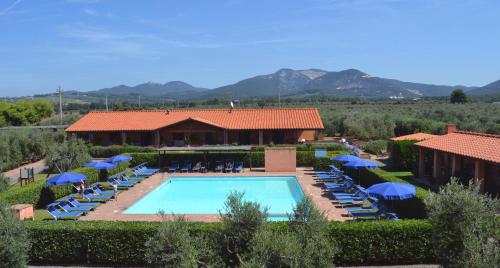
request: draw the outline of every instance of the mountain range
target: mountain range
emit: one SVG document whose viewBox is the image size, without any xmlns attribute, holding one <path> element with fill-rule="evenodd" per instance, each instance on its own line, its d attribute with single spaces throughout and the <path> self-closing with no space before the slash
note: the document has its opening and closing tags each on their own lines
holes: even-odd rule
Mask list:
<svg viewBox="0 0 500 268">
<path fill-rule="evenodd" d="M 124 96 L 132 96 L 159 97 L 176 100 L 221 98 L 226 99 L 237 99 L 271 97 L 277 96 L 288 97 L 298 97 L 319 95 L 324 96 L 380 98 L 387 98 L 392 96 L 410 98 L 416 98 L 426 96 L 448 96 L 455 88 L 461 88 L 470 94 L 483 95 L 500 94 L 500 80 L 482 87 L 470 87 L 458 85 L 440 85 L 406 82 L 394 79 L 375 77 L 355 69 L 349 69 L 341 71 L 328 71 L 317 69 L 296 70 L 290 69 L 281 69 L 271 74 L 261 75 L 242 80 L 233 84 L 227 85 L 212 89 L 196 87 L 181 81 L 174 81 L 163 84 L 150 82 L 133 86 L 121 85 L 84 93 L 93 95 Z"/>
</svg>

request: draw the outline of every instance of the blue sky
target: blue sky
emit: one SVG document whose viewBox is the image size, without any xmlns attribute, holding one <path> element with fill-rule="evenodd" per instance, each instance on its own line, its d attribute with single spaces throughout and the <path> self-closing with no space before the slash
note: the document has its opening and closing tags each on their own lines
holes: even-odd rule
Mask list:
<svg viewBox="0 0 500 268">
<path fill-rule="evenodd" d="M 299 69 L 314 68 L 337 70 L 356 68 L 372 75 L 409 81 L 442 84 L 484 85 L 500 78 L 499 64 L 500 60 L 500 0 L 331 0 L 293 1 L 256 0 L 206 1 L 51 0 L 0 0 L 0 95 L 13 96 L 52 92 L 59 85 L 68 90 L 92 90 L 122 84 L 133 85 L 149 81 L 164 83 L 171 80 L 180 80 L 202 87 L 216 87 L 261 74 L 271 73 L 282 67 Z"/>
</svg>

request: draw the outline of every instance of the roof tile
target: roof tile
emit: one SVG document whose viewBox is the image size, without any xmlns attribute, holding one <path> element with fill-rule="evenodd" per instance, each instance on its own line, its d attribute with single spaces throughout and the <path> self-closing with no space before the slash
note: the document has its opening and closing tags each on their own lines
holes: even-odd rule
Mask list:
<svg viewBox="0 0 500 268">
<path fill-rule="evenodd" d="M 499 135 L 460 131 L 451 133 L 416 143 L 416 145 L 425 148 L 437 150 L 456 154 L 473 158 L 485 160 L 499 164 L 500 162 L 500 135 Z"/>
<path fill-rule="evenodd" d="M 71 132 L 102 131 L 149 131 L 161 128 L 190 119 L 213 125 L 217 127 L 233 130 L 272 129 L 324 129 L 322 121 L 316 108 L 285 108 L 281 109 L 232 109 L 178 110 L 131 111 L 95 112 L 89 113 L 67 128 L 66 131 Z"/>
</svg>

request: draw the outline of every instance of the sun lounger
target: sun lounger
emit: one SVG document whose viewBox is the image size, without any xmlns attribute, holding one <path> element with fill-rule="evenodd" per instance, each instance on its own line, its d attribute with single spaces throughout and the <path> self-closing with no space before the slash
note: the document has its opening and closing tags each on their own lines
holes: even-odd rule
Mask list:
<svg viewBox="0 0 500 268">
<path fill-rule="evenodd" d="M 177 171 L 179 168 L 179 163 L 177 162 L 172 162 L 168 170 L 168 172 L 172 172 L 172 173 Z"/>
<path fill-rule="evenodd" d="M 221 161 L 216 161 L 215 168 L 215 172 L 223 172 L 224 168 L 224 163 Z"/>
<path fill-rule="evenodd" d="M 121 174 L 122 181 L 136 183 L 142 182 L 140 181 L 144 180 L 144 177 L 136 177 L 138 176 L 131 177 L 124 173 Z"/>
<path fill-rule="evenodd" d="M 94 199 L 101 200 L 108 200 L 112 198 L 113 198 L 113 196 L 105 195 L 98 195 L 94 194 L 87 190 L 83 192 L 83 197 L 87 199 L 94 200 Z"/>
<path fill-rule="evenodd" d="M 89 211 L 90 211 L 94 209 L 93 207 L 84 206 L 74 207 L 70 206 L 66 201 L 61 201 L 56 203 L 58 204 L 54 206 L 56 206 L 60 207 L 63 210 L 67 212 L 80 211 L 84 211 L 82 212 Z"/>
<path fill-rule="evenodd" d="M 186 161 L 181 169 L 181 172 L 183 172 L 187 173 L 191 170 L 192 164 L 190 161 Z"/>
<path fill-rule="evenodd" d="M 67 197 L 69 198 L 62 199 L 68 202 L 70 204 L 75 207 L 80 207 L 84 206 L 91 207 L 95 207 L 101 204 L 102 203 L 96 202 L 80 202 L 75 199 L 71 197 Z"/>
<path fill-rule="evenodd" d="M 345 209 L 349 212 L 367 212 L 372 211 L 376 209 L 378 209 L 378 204 L 375 202 L 370 202 L 372 203 L 368 206 L 354 207 L 346 207 Z"/>
<path fill-rule="evenodd" d="M 229 173 L 231 173 L 233 171 L 234 165 L 234 161 L 232 160 L 228 160 L 226 163 L 224 170 L 224 172 Z"/>
<path fill-rule="evenodd" d="M 197 162 L 192 168 L 192 172 L 204 172 L 204 168 L 205 169 L 203 165 L 202 166 L 202 162 Z"/>
<path fill-rule="evenodd" d="M 237 163 L 236 161 L 236 165 L 234 169 L 235 172 L 240 173 L 243 171 L 243 163 L 242 161 L 238 161 Z"/>
<path fill-rule="evenodd" d="M 131 182 L 126 182 L 116 179 L 114 179 L 110 177 L 109 179 L 108 177 L 108 183 L 109 181 L 110 185 L 116 184 L 119 186 L 117 187 L 122 187 L 129 188 L 134 186 L 136 184 Z"/>
<path fill-rule="evenodd" d="M 101 195 L 114 195 L 114 190 L 102 190 L 98 187 L 97 186 L 93 186 L 93 187 L 89 189 L 94 193 L 92 194 Z"/>
<path fill-rule="evenodd" d="M 56 221 L 62 218 L 70 218 L 75 219 L 83 215 L 83 213 L 81 212 L 70 212 L 60 211 L 55 208 L 55 207 L 52 206 L 47 208 L 47 211 L 53 216 Z"/>
<path fill-rule="evenodd" d="M 345 182 L 341 184 L 331 183 L 324 183 L 325 188 L 329 191 L 343 191 L 345 192 L 349 190 L 354 184 L 354 182 L 350 180 L 346 180 Z"/>
</svg>

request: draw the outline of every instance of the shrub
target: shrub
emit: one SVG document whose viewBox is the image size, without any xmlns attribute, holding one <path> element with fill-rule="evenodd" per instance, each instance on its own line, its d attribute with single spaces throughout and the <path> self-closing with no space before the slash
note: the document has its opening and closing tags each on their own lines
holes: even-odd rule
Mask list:
<svg viewBox="0 0 500 268">
<path fill-rule="evenodd" d="M 369 141 L 364 147 L 365 150 L 370 153 L 374 154 L 379 155 L 383 154 L 387 152 L 388 141 L 386 140 L 372 140 L 374 141 Z"/>
<path fill-rule="evenodd" d="M 71 169 L 78 167 L 91 160 L 88 150 L 87 146 L 84 141 L 76 138 L 71 138 L 73 139 L 65 140 L 61 143 L 55 144 L 49 148 L 46 158 L 47 164 L 50 170 L 59 172 L 60 173 L 65 172 Z"/>
<path fill-rule="evenodd" d="M 220 238 L 226 261 L 231 266 L 240 265 L 242 262 L 243 255 L 248 252 L 250 242 L 254 237 L 258 229 L 266 220 L 268 216 L 267 208 L 261 208 L 260 204 L 243 200 L 244 193 L 236 192 L 232 192 L 228 197 L 224 205 L 224 209 L 220 213 L 222 224 L 222 230 Z"/>
<path fill-rule="evenodd" d="M 11 212 L 6 203 L 0 201 L 0 267 L 10 267 L 14 268 L 19 267 L 25 267 L 27 263 L 28 259 L 29 240 L 28 239 L 27 233 L 24 227 L 21 223 Z"/>
<path fill-rule="evenodd" d="M 395 141 L 391 142 L 390 146 L 391 150 L 391 156 L 390 154 L 391 163 L 394 169 L 401 170 L 405 170 L 416 171 L 417 165 L 417 159 L 418 149 L 413 145 L 418 141 L 414 140 L 404 140 L 400 141 Z"/>
<path fill-rule="evenodd" d="M 433 225 L 433 233 L 432 237 L 433 247 L 440 263 L 446 267 L 476 267 L 467 265 L 475 262 L 492 263 L 498 264 L 500 248 L 499 241 L 500 237 L 496 233 L 499 226 L 495 218 L 496 209 L 500 208 L 499 201 L 480 194 L 479 189 L 480 185 L 471 181 L 468 187 L 461 185 L 456 178 L 452 178 L 450 183 L 440 189 L 439 193 L 431 193 L 425 201 L 428 211 L 430 221 Z M 482 244 L 477 243 L 480 241 L 484 243 L 491 239 L 497 242 Z M 491 255 L 487 253 L 491 250 L 497 251 Z"/>
<path fill-rule="evenodd" d="M 328 238 L 328 222 L 323 213 L 316 209 L 310 197 L 305 197 L 297 204 L 289 218 L 289 222 L 290 228 L 298 240 L 301 250 L 299 267 L 332 267 L 334 254 L 338 251 L 335 242 Z"/>
<path fill-rule="evenodd" d="M 189 235 L 188 226 L 184 218 L 180 217 L 176 217 L 173 221 L 165 220 L 160 226 L 156 234 L 145 243 L 146 249 L 145 257 L 149 265 L 153 267 L 196 267 L 199 255 L 195 246 L 198 243 Z"/>
<path fill-rule="evenodd" d="M 251 243 L 251 251 L 246 258 L 242 266 L 250 268 L 257 267 L 301 267 L 300 265 L 302 254 L 300 244 L 297 237 L 293 233 L 288 230 L 284 231 L 279 231 L 273 230 L 271 225 L 266 224 L 260 227 L 257 231 Z"/>
<path fill-rule="evenodd" d="M 37 161 L 45 157 L 48 150 L 52 145 L 61 141 L 64 137 L 64 133 L 61 131 L 54 132 L 50 130 L 28 129 L 19 129 L 15 130 L 5 130 L 0 132 L 0 171 L 1 171 L 17 167 L 24 163 Z"/>
<path fill-rule="evenodd" d="M 0 174 L 0 193 L 3 192 L 7 191 L 7 188 L 8 190 L 10 184 L 9 183 L 9 179 L 2 174 Z"/>
</svg>

